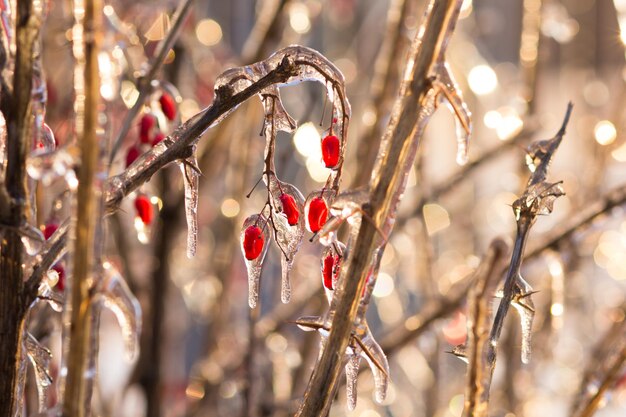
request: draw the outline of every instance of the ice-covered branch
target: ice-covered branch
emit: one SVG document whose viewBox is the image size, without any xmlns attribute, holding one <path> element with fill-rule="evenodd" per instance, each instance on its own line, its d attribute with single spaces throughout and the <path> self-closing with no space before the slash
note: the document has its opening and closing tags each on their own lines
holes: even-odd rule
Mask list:
<svg viewBox="0 0 626 417">
<path fill-rule="evenodd" d="M 532 226 L 539 215 L 548 214 L 552 211 L 554 202 L 558 197 L 564 194 L 561 183 L 550 183 L 546 182 L 549 165 L 555 153 L 563 138 L 572 110 L 572 104 L 569 103 L 561 128 L 552 139 L 535 142 L 528 147 L 526 161 L 529 169 L 532 173 L 522 196 L 513 203 L 513 209 L 517 223 L 517 233 L 511 259 L 505 279 L 502 299 L 497 310 L 485 349 L 481 354 L 486 357 L 484 366 L 488 366 L 480 380 L 483 387 L 489 387 L 496 363 L 497 346 L 508 310 L 511 305 L 515 307 L 520 316 L 522 331 L 522 361 L 527 363 L 530 358 L 530 347 L 531 327 L 534 314 L 534 308 L 531 297 L 533 292 L 531 286 L 521 277 L 521 267 L 525 246 Z M 480 396 L 481 404 L 480 409 L 486 408 L 488 398 L 488 388 Z"/>
<path fill-rule="evenodd" d="M 393 227 L 396 209 L 405 187 L 407 174 L 413 163 L 422 131 L 444 89 L 451 93 L 453 85 L 445 80 L 446 87 L 434 85 L 441 75 L 449 75 L 440 71 L 445 65 L 445 50 L 458 18 L 461 1 L 434 1 L 429 4 L 423 27 L 418 32 L 409 54 L 407 67 L 397 100 L 394 105 L 390 121 L 379 149 L 379 158 L 371 177 L 368 202 L 362 206 L 363 218 L 369 220 L 360 222 L 360 227 L 343 266 L 331 307 L 332 319 L 329 335 L 305 393 L 305 399 L 297 415 L 304 417 L 325 415 L 330 407 L 343 365 L 344 353 L 351 339 L 358 311 L 364 311 L 361 305 L 361 294 L 366 287 L 365 300 L 369 299 L 369 293 L 376 278 L 375 274 L 370 275 L 376 268 L 386 240 L 386 235 Z"/>
</svg>

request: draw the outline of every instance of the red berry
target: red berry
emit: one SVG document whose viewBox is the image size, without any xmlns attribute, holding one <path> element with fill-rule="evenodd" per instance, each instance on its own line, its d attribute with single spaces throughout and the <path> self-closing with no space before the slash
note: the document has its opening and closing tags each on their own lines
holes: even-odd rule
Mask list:
<svg viewBox="0 0 626 417">
<path fill-rule="evenodd" d="M 44 237 L 46 240 L 50 238 L 58 228 L 58 224 L 54 223 L 48 223 L 47 225 L 46 223 L 43 233 Z"/>
<path fill-rule="evenodd" d="M 264 239 L 262 231 L 257 225 L 252 225 L 247 227 L 244 233 L 243 249 L 247 260 L 253 260 L 259 257 L 263 249 L 264 243 Z"/>
<path fill-rule="evenodd" d="M 151 114 L 144 114 L 140 121 L 140 143 L 150 143 L 150 139 L 151 135 L 150 134 L 152 130 L 156 125 L 157 119 Z"/>
<path fill-rule="evenodd" d="M 339 161 L 340 151 L 340 142 L 336 135 L 331 135 L 324 137 L 321 143 L 323 160 L 327 168 L 332 168 L 336 166 Z"/>
<path fill-rule="evenodd" d="M 156 145 L 163 140 L 166 136 L 160 131 L 154 135 L 154 136 L 152 140 L 152 146 L 154 146 Z"/>
<path fill-rule="evenodd" d="M 311 232 L 315 233 L 319 231 L 326 222 L 328 217 L 328 207 L 325 200 L 321 197 L 316 197 L 311 200 L 309 207 L 308 216 L 308 221 Z"/>
<path fill-rule="evenodd" d="M 289 225 L 293 226 L 297 224 L 299 219 L 299 211 L 294 197 L 288 194 L 282 194 L 280 197 L 280 201 L 282 205 L 282 210 L 287 218 Z"/>
<path fill-rule="evenodd" d="M 334 290 L 333 285 L 333 281 L 336 280 L 339 271 L 341 259 L 339 255 L 328 254 L 323 260 L 323 270 L 322 268 L 323 280 L 324 286 L 329 290 Z"/>
<path fill-rule="evenodd" d="M 139 195 L 135 200 L 135 207 L 137 215 L 142 221 L 146 225 L 152 224 L 153 216 L 153 208 L 152 204 L 149 199 L 146 195 Z"/>
<path fill-rule="evenodd" d="M 57 263 L 51 268 L 56 271 L 58 275 L 58 279 L 57 283 L 55 287 L 56 288 L 60 291 L 63 291 L 65 287 L 65 271 L 63 266 L 59 263 Z"/>
<path fill-rule="evenodd" d="M 140 155 L 141 153 L 140 149 L 137 146 L 133 145 L 128 149 L 126 157 L 126 167 L 130 166 Z"/>
<path fill-rule="evenodd" d="M 166 118 L 171 121 L 175 119 L 177 112 L 176 105 L 175 101 L 172 96 L 167 93 L 163 93 L 159 99 L 159 102 L 161 106 L 162 111 Z"/>
</svg>

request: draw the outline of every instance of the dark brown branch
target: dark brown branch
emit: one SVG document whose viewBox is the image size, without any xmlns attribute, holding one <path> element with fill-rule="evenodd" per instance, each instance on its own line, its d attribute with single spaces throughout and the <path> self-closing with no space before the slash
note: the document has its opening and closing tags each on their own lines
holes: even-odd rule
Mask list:
<svg viewBox="0 0 626 417">
<path fill-rule="evenodd" d="M 16 51 L 13 80 L 13 86 L 8 86 L 3 81 L 0 106 L 6 122 L 7 136 L 7 163 L 4 175 L 5 183 L 0 183 L 3 206 L 0 210 L 0 234 L 4 235 L 1 240 L 0 253 L 0 269 L 2 276 L 0 285 L 0 415 L 7 416 L 13 415 L 19 401 L 17 392 L 19 367 L 22 359 L 20 351 L 24 323 L 29 304 L 24 294 L 24 285 L 22 264 L 23 246 L 19 229 L 26 221 L 28 201 L 28 192 L 26 182 L 26 158 L 32 144 L 32 100 L 31 96 L 34 66 L 33 62 L 36 42 L 39 36 L 41 21 L 34 11 L 33 2 L 24 0 L 17 3 L 17 13 L 15 23 Z M 10 51 L 3 51 L 4 65 L 6 65 Z"/>
</svg>

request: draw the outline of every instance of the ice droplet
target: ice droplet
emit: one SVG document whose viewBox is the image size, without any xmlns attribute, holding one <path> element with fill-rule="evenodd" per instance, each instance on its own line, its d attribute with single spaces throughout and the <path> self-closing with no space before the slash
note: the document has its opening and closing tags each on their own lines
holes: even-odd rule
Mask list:
<svg viewBox="0 0 626 417">
<path fill-rule="evenodd" d="M 346 365 L 345 366 L 346 384 L 346 388 L 347 406 L 349 411 L 353 411 L 356 407 L 357 399 L 357 382 L 360 363 L 361 359 L 357 352 L 350 354 Z"/>
<path fill-rule="evenodd" d="M 240 239 L 241 247 L 247 270 L 249 291 L 248 292 L 248 303 L 251 309 L 257 306 L 259 295 L 260 278 L 262 269 L 262 264 L 268 248 L 271 237 L 271 234 L 269 230 L 268 220 L 261 214 L 255 214 L 248 217 L 244 222 L 240 235 Z M 254 259 L 250 260 L 246 259 L 246 255 L 244 247 L 245 230 L 250 226 L 255 226 L 260 227 L 263 238 L 263 247 L 260 254 Z"/>
<path fill-rule="evenodd" d="M 139 339 L 141 331 L 141 327 L 142 317 L 140 304 L 117 269 L 109 262 L 106 261 L 102 263 L 103 273 L 99 295 L 103 306 L 109 309 L 116 317 L 121 328 L 125 344 L 125 353 L 128 360 L 132 361 L 139 355 Z"/>
<path fill-rule="evenodd" d="M 197 214 L 198 200 L 198 192 L 199 174 L 197 170 L 197 162 L 194 156 L 179 164 L 183 175 L 184 187 L 186 220 L 188 229 L 187 242 L 187 257 L 192 258 L 196 255 L 198 228 Z M 195 154 L 195 146 L 194 151 Z"/>
<path fill-rule="evenodd" d="M 48 371 L 50 362 L 52 355 L 49 349 L 41 345 L 31 334 L 27 332 L 25 342 L 27 355 L 33 367 L 35 376 L 38 395 L 38 412 L 41 413 L 45 410 L 48 400 L 52 384 L 52 379 Z"/>
</svg>

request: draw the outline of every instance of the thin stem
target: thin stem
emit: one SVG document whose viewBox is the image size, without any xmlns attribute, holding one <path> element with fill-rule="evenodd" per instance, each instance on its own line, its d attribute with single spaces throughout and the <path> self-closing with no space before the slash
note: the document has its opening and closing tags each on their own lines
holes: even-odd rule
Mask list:
<svg viewBox="0 0 626 417">
<path fill-rule="evenodd" d="M 75 4 L 76 10 L 80 10 L 75 16 L 82 35 L 74 38 L 74 52 L 77 63 L 75 76 L 76 96 L 76 127 L 80 150 L 81 166 L 78 175 L 78 181 L 76 215 L 76 225 L 74 230 L 73 271 L 71 290 L 71 321 L 67 380 L 63 408 L 64 415 L 71 417 L 81 417 L 87 415 L 91 396 L 86 381 L 92 334 L 96 329 L 92 329 L 92 307 L 91 284 L 94 267 L 94 240 L 97 218 L 94 214 L 97 210 L 99 194 L 94 186 L 98 164 L 99 146 L 97 132 L 100 95 L 99 91 L 100 83 L 97 57 L 101 43 L 101 15 L 102 5 L 100 0 L 87 0 L 82 4 Z"/>
<path fill-rule="evenodd" d="M 121 128 L 113 144 L 109 160 L 109 165 L 111 165 L 124 139 L 129 131 L 133 121 L 143 106 L 146 98 L 152 92 L 153 88 L 152 82 L 161 68 L 170 50 L 178 38 L 181 29 L 185 21 L 191 10 L 192 0 L 183 0 L 179 5 L 173 16 L 172 26 L 166 37 L 161 40 L 156 49 L 156 52 L 152 60 L 146 73 L 137 80 L 138 96 L 133 106 L 126 115 Z"/>
</svg>

